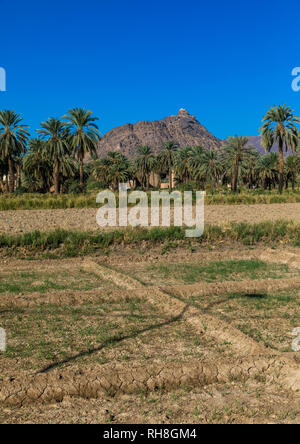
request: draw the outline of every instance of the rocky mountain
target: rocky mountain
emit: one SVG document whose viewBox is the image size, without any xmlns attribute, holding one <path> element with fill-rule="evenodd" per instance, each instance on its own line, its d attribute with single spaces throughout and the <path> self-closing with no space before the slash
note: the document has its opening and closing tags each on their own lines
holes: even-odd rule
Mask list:
<svg viewBox="0 0 300 444">
<path fill-rule="evenodd" d="M 261 155 L 266 154 L 265 150 L 262 145 L 261 142 L 261 136 L 251 136 L 249 137 L 248 138 L 248 145 L 250 145 L 256 148 Z M 277 151 L 277 147 L 275 147 L 271 150 L 275 152 Z"/>
<path fill-rule="evenodd" d="M 252 136 L 247 138 L 249 139 L 248 143 L 250 145 L 251 145 L 256 148 L 261 155 L 262 155 L 266 154 L 265 150 L 261 143 L 261 136 Z M 278 153 L 278 143 L 276 143 L 272 148 L 271 152 Z M 287 157 L 293 153 L 290 151 L 286 152 L 284 149 L 284 156 Z"/>
<path fill-rule="evenodd" d="M 218 149 L 221 145 L 221 141 L 210 133 L 205 127 L 198 122 L 195 116 L 191 115 L 184 109 L 180 109 L 177 115 L 170 116 L 158 121 L 143 121 L 133 124 L 128 124 L 112 129 L 103 136 L 99 142 L 97 150 L 99 157 L 103 157 L 110 151 L 118 151 L 130 158 L 134 157 L 139 146 L 148 145 L 152 148 L 154 153 L 159 153 L 163 146 L 163 142 L 172 141 L 177 142 L 180 147 L 187 146 L 201 145 L 210 149 Z"/>
</svg>

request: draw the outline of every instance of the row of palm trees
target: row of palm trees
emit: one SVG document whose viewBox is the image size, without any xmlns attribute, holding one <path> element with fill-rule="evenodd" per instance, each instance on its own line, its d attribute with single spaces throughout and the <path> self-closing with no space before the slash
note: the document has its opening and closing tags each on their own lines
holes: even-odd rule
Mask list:
<svg viewBox="0 0 300 444">
<path fill-rule="evenodd" d="M 299 170 L 299 160 L 297 155 L 290 156 L 284 163 L 284 150 L 290 150 L 296 155 L 299 142 L 299 133 L 296 125 L 300 124 L 300 118 L 295 115 L 290 107 L 283 105 L 273 107 L 266 112 L 261 129 L 262 143 L 268 153 L 277 142 L 278 148 L 278 157 L 275 153 L 259 157 L 257 150 L 249 145 L 246 137 L 229 137 L 219 151 L 206 149 L 199 146 L 179 148 L 175 142 L 166 142 L 158 155 L 154 155 L 150 146 L 142 146 L 138 149 L 136 158 L 131 162 L 122 154 L 115 152 L 108 153 L 106 157 L 91 163 L 89 169 L 95 180 L 116 189 L 119 183 L 131 180 L 145 189 L 150 188 L 150 174 L 155 173 L 159 176 L 168 176 L 171 189 L 174 173 L 178 184 L 196 183 L 197 189 L 209 186 L 215 188 L 222 184 L 230 184 L 233 191 L 237 191 L 239 184 L 245 184 L 250 188 L 261 186 L 271 188 L 278 184 L 280 194 L 290 180 L 294 188 Z M 100 134 L 96 122 L 98 118 L 92 116 L 92 112 L 85 109 L 73 108 L 60 119 L 50 118 L 41 124 L 41 128 L 37 130 L 37 138 L 29 139 L 28 126 L 24 125 L 21 115 L 9 110 L 0 111 L 0 180 L 6 177 L 5 185 L 7 191 L 11 192 L 22 183 L 28 189 L 39 191 L 48 191 L 53 185 L 55 193 L 63 192 L 66 181 L 77 175 L 82 190 L 87 175 L 84 160 L 88 154 L 92 160 L 96 158 L 96 150 Z"/>
<path fill-rule="evenodd" d="M 96 151 L 97 145 L 100 135 L 98 128 L 95 122 L 98 118 L 92 116 L 92 112 L 85 109 L 73 108 L 61 119 L 51 118 L 41 123 L 41 128 L 36 130 L 38 137 L 29 140 L 28 126 L 22 123 L 22 117 L 13 111 L 9 110 L 0 111 L 0 177 L 7 176 L 8 191 L 12 193 L 15 188 L 15 173 L 17 173 L 17 183 L 20 179 L 21 166 L 24 172 L 39 183 L 49 181 L 49 172 L 52 177 L 55 194 L 61 190 L 62 179 L 74 175 L 76 167 L 75 159 L 79 165 L 80 186 L 83 185 L 83 162 L 87 154 L 93 155 Z"/>
<path fill-rule="evenodd" d="M 155 173 L 160 177 L 166 176 L 175 177 L 176 184 L 189 185 L 194 184 L 197 189 L 216 189 L 225 185 L 230 186 L 233 191 L 237 191 L 239 184 L 251 189 L 255 188 L 274 189 L 279 182 L 280 173 L 279 166 L 279 158 L 277 153 L 268 153 L 261 156 L 256 149 L 248 145 L 248 138 L 235 136 L 228 138 L 220 151 L 207 150 L 200 146 L 178 148 L 174 142 L 168 142 L 156 157 L 149 146 L 143 146 L 138 149 L 136 158 L 130 161 L 122 153 L 110 152 L 102 159 L 93 162 L 92 171 L 94 178 L 105 186 L 110 186 L 117 191 L 119 183 L 130 181 L 144 189 L 149 190 L 151 174 Z M 300 157 L 296 153 L 285 160 L 283 176 L 286 188 L 291 183 L 293 189 L 295 188 L 296 180 L 300 170 Z M 172 187 L 172 180 L 168 180 L 170 189 Z"/>
</svg>

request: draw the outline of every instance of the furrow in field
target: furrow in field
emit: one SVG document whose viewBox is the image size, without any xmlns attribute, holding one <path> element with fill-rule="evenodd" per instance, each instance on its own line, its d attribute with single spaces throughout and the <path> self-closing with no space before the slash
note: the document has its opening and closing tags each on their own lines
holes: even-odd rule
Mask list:
<svg viewBox="0 0 300 444">
<path fill-rule="evenodd" d="M 188 298 L 194 296 L 206 296 L 218 294 L 222 295 L 230 292 L 250 294 L 256 294 L 263 291 L 291 289 L 300 287 L 300 278 L 289 278 L 285 279 L 252 280 L 243 281 L 215 283 L 207 283 L 203 282 L 195 284 L 178 285 L 160 288 L 155 286 L 146 287 L 138 282 L 124 284 L 129 288 L 108 290 L 102 289 L 95 289 L 86 291 L 78 290 L 72 290 L 50 291 L 43 294 L 36 292 L 26 294 L 16 295 L 4 294 L 0 296 L 0 309 L 7 309 L 13 307 L 19 307 L 23 308 L 35 306 L 41 304 L 74 305 L 97 304 L 102 300 L 106 300 L 116 301 L 144 297 L 145 292 L 154 294 L 159 290 L 164 294 L 171 290 L 173 295 L 180 298 Z M 110 270 L 105 269 L 105 273 L 101 271 L 101 276 L 106 279 L 111 279 Z M 122 279 L 119 273 L 117 277 L 118 282 Z"/>
<path fill-rule="evenodd" d="M 160 390 L 168 391 L 177 388 L 189 386 L 201 386 L 217 382 L 229 382 L 235 380 L 243 381 L 264 376 L 274 380 L 275 371 L 278 366 L 275 360 L 256 358 L 248 360 L 239 360 L 229 363 L 207 362 L 203 363 L 198 360 L 187 363 L 159 363 L 154 366 L 129 366 L 118 364 L 94 367 L 75 373 L 69 370 L 64 370 L 13 379 L 6 379 L 1 381 L 0 390 L 0 402 L 2 406 L 21 406 L 36 403 L 60 402 L 66 397 L 78 397 L 86 399 L 93 399 L 102 398 L 107 396 L 114 397 L 119 395 L 150 392 Z"/>
</svg>

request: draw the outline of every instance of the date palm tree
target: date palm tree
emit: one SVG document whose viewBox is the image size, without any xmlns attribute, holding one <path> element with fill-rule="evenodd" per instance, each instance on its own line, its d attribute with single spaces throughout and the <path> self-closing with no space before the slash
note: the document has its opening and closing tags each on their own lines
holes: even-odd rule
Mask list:
<svg viewBox="0 0 300 444">
<path fill-rule="evenodd" d="M 292 155 L 287 158 L 285 162 L 285 166 L 286 180 L 288 186 L 288 181 L 290 180 L 292 185 L 292 189 L 294 192 L 297 176 L 298 175 L 300 168 L 300 159 L 298 156 Z"/>
<path fill-rule="evenodd" d="M 262 136 L 262 144 L 266 151 L 270 151 L 276 142 L 278 142 L 279 164 L 279 193 L 281 194 L 283 190 L 284 170 L 284 156 L 283 151 L 293 150 L 293 152 L 297 150 L 299 139 L 299 132 L 295 124 L 300 124 L 300 117 L 294 115 L 294 111 L 289 107 L 285 105 L 271 107 L 267 112 L 262 121 L 264 123 L 259 130 Z"/>
<path fill-rule="evenodd" d="M 188 146 L 187 146 L 178 150 L 174 161 L 176 173 L 181 183 L 183 183 L 187 184 L 188 182 L 191 178 L 191 171 L 189 166 L 189 162 L 191 154 L 191 150 L 192 148 Z"/>
<path fill-rule="evenodd" d="M 202 164 L 200 167 L 200 173 L 202 173 L 205 178 L 205 181 L 210 183 L 211 187 L 214 188 L 216 187 L 218 183 L 223 171 L 223 167 L 220 161 L 218 154 L 215 150 L 204 150 L 203 155 L 203 159 Z"/>
<path fill-rule="evenodd" d="M 177 143 L 173 141 L 169 141 L 164 143 L 164 148 L 159 157 L 162 168 L 166 168 L 169 174 L 169 188 L 171 191 L 172 187 L 172 173 L 175 162 L 175 157 L 178 147 Z"/>
<path fill-rule="evenodd" d="M 203 163 L 204 152 L 204 148 L 200 146 L 193 146 L 190 153 L 189 166 L 193 180 L 197 181 L 196 182 L 196 187 L 199 192 L 201 184 L 205 181 L 205 176 L 204 176 L 202 167 Z"/>
<path fill-rule="evenodd" d="M 37 130 L 38 135 L 45 141 L 45 145 L 44 143 L 46 157 L 53 163 L 54 169 L 53 175 L 54 189 L 55 194 L 58 194 L 60 191 L 60 182 L 62 165 L 64 165 L 65 157 L 70 155 L 70 148 L 68 144 L 68 134 L 69 136 L 68 128 L 65 124 L 58 119 L 52 117 L 41 123 L 41 129 Z"/>
<path fill-rule="evenodd" d="M 30 184 L 30 188 L 34 188 L 34 191 L 48 191 L 51 186 L 51 179 L 53 175 L 53 171 L 52 164 L 46 157 L 45 152 L 45 144 L 42 140 L 37 138 L 34 138 L 29 140 L 29 149 L 24 158 L 23 159 L 23 172 L 26 183 Z"/>
<path fill-rule="evenodd" d="M 271 190 L 272 185 L 275 186 L 278 179 L 278 155 L 275 153 L 270 153 L 260 157 L 257 162 L 256 169 L 257 174 L 262 184 L 263 188 Z"/>
<path fill-rule="evenodd" d="M 92 117 L 92 111 L 89 111 L 84 108 L 75 108 L 69 110 L 67 114 L 61 118 L 68 120 L 69 135 L 68 137 L 70 146 L 74 152 L 80 164 L 80 186 L 83 187 L 83 164 L 86 154 L 94 155 L 96 153 L 97 143 L 100 137 L 100 133 L 97 126 L 94 122 L 99 119 L 96 117 Z"/>
<path fill-rule="evenodd" d="M 9 178 L 8 182 L 9 186 L 9 192 L 13 194 L 14 190 L 15 180 L 14 176 L 15 164 L 15 159 L 20 157 L 22 153 L 24 153 L 29 134 L 27 128 L 28 126 L 22 124 L 23 119 L 19 113 L 18 115 L 15 111 L 9 110 L 2 110 L 0 113 L 0 157 L 2 161 L 7 161 Z"/>
<path fill-rule="evenodd" d="M 154 166 L 155 160 L 155 158 L 149 146 L 142 146 L 138 148 L 137 152 L 138 156 L 136 158 L 134 162 L 136 167 L 136 173 L 139 178 L 141 178 L 141 182 L 143 187 L 147 190 L 149 190 L 149 182 L 150 174 Z"/>
<path fill-rule="evenodd" d="M 60 178 L 59 183 L 60 181 L 60 193 L 63 193 L 65 190 L 65 182 L 63 181 L 67 181 L 69 179 L 74 177 L 76 173 L 76 169 L 78 172 L 78 162 L 72 157 L 67 155 L 62 158 L 60 164 L 60 172 L 59 174 Z"/>
<path fill-rule="evenodd" d="M 243 171 L 243 179 L 245 184 L 247 184 L 249 189 L 254 188 L 257 182 L 257 173 L 256 169 L 258 161 L 259 161 L 260 155 L 256 148 L 255 148 L 248 154 L 250 155 L 245 156 L 242 167 Z"/>
<path fill-rule="evenodd" d="M 229 137 L 225 142 L 222 149 L 222 158 L 227 166 L 231 170 L 232 184 L 232 191 L 236 192 L 237 190 L 241 164 L 251 153 L 254 148 L 246 144 L 248 143 L 248 137 L 233 136 L 235 137 Z"/>
<path fill-rule="evenodd" d="M 123 154 L 116 152 L 109 152 L 106 157 L 98 161 L 96 161 L 93 170 L 93 175 L 97 181 L 106 183 L 106 184 L 111 186 L 114 191 L 117 191 L 120 183 L 125 182 L 129 180 L 131 176 L 130 171 L 130 163 L 128 159 Z"/>
</svg>

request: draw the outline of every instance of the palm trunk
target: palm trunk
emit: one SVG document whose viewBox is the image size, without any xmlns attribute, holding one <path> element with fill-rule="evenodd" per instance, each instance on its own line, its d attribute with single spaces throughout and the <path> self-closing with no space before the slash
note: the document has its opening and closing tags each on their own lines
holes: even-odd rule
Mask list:
<svg viewBox="0 0 300 444">
<path fill-rule="evenodd" d="M 238 161 L 236 161 L 235 166 L 234 172 L 233 189 L 234 192 L 237 192 L 238 178 Z"/>
<path fill-rule="evenodd" d="M 279 193 L 282 194 L 283 188 L 283 178 L 284 166 L 283 147 L 283 142 L 281 136 L 279 139 Z"/>
<path fill-rule="evenodd" d="M 172 190 L 172 170 L 170 167 L 169 172 L 169 189 Z"/>
<path fill-rule="evenodd" d="M 9 156 L 8 160 L 9 172 L 9 177 L 8 181 L 9 185 L 9 192 L 12 193 L 14 192 L 14 176 L 13 163 L 11 158 Z"/>
<path fill-rule="evenodd" d="M 55 165 L 54 172 L 54 190 L 55 194 L 59 194 L 59 182 L 60 184 L 59 175 L 59 165 L 58 160 Z"/>
<path fill-rule="evenodd" d="M 19 164 L 17 166 L 17 187 L 18 189 L 21 185 L 21 168 Z"/>
<path fill-rule="evenodd" d="M 0 178 L 0 184 L 2 193 L 3 192 L 5 191 L 5 186 L 2 175 Z"/>
<path fill-rule="evenodd" d="M 80 158 L 80 186 L 83 187 L 83 160 L 84 159 Z"/>
</svg>

